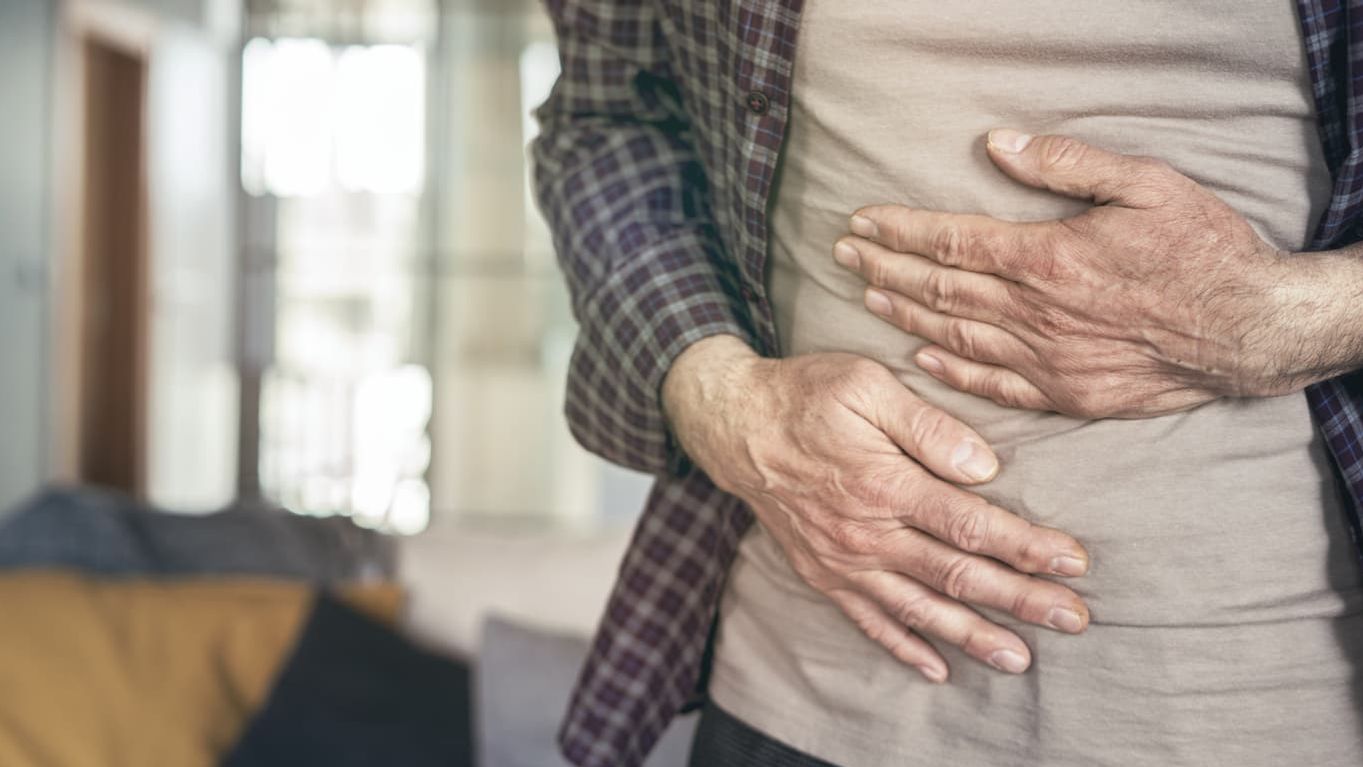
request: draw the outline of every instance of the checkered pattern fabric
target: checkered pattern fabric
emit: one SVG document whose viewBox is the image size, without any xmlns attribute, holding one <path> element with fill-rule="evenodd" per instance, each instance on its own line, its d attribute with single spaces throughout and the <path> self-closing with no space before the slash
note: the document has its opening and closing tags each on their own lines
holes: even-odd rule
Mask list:
<svg viewBox="0 0 1363 767">
<path fill-rule="evenodd" d="M 699 338 L 721 333 L 739 335 L 765 354 L 776 354 L 776 338 L 763 278 L 767 247 L 767 203 L 784 135 L 802 0 L 545 0 L 559 39 L 564 73 L 538 115 L 543 131 L 533 148 L 538 198 L 552 228 L 581 328 L 570 371 L 567 415 L 575 436 L 588 448 L 617 463 L 659 475 L 623 564 L 560 736 L 564 754 L 581 767 L 638 766 L 675 713 L 696 700 L 702 681 L 705 650 L 725 575 L 752 516 L 740 502 L 718 490 L 701 472 L 688 469 L 671 444 L 660 404 L 661 379 L 680 352 Z M 1314 243 L 1321 249 L 1357 242 L 1363 211 L 1363 85 L 1351 76 L 1363 61 L 1363 0 L 1298 0 L 1326 152 L 1337 190 Z M 1308 396 L 1356 505 L 1363 492 L 1363 376 L 1350 376 L 1310 388 Z"/>
<path fill-rule="evenodd" d="M 1334 182 L 1334 192 L 1329 208 L 1321 220 L 1313 245 L 1318 251 L 1339 248 L 1363 240 L 1363 84 L 1354 73 L 1363 71 L 1363 0 L 1298 0 L 1303 32 L 1326 159 Z M 1363 501 L 1363 370 L 1310 387 L 1306 393 L 1313 413 L 1330 448 L 1340 478 L 1352 502 L 1351 529 L 1355 544 L 1363 551 L 1363 518 L 1359 517 Z"/>
</svg>

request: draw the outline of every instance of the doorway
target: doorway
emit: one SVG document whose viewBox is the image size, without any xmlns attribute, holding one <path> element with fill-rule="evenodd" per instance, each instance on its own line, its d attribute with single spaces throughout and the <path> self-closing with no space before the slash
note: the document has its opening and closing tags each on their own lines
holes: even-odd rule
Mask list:
<svg viewBox="0 0 1363 767">
<path fill-rule="evenodd" d="M 86 37 L 82 45 L 84 91 L 83 224 L 77 310 L 83 315 L 80 324 L 77 444 L 78 480 L 140 496 L 145 495 L 149 302 L 147 238 L 145 107 L 148 69 L 144 58 L 94 37 Z"/>
</svg>

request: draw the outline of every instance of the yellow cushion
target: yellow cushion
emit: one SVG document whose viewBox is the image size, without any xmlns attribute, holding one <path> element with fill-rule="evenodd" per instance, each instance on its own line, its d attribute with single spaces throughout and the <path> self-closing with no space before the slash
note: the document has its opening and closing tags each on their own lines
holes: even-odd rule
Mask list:
<svg viewBox="0 0 1363 767">
<path fill-rule="evenodd" d="M 0 576 L 0 766 L 23 767 L 212 767 L 238 739 L 248 719 L 263 704 L 311 609 L 313 591 L 307 585 L 253 578 L 207 578 L 183 581 L 125 580 L 101 581 L 62 571 L 21 571 Z M 401 604 L 401 590 L 392 584 L 348 587 L 341 596 L 368 614 L 392 625 Z"/>
</svg>

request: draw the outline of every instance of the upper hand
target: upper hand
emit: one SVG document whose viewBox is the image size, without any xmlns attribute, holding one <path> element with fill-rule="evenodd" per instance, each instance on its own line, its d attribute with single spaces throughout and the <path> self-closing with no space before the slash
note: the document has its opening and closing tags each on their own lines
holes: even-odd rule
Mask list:
<svg viewBox="0 0 1363 767">
<path fill-rule="evenodd" d="M 881 364 L 848 354 L 813 354 L 781 360 L 762 359 L 735 337 L 719 336 L 694 343 L 674 364 L 664 384 L 664 402 L 675 434 L 688 455 L 723 489 L 744 499 L 803 579 L 838 605 L 868 636 L 935 682 L 947 679 L 946 661 L 919 634 L 939 638 L 1004 671 L 1021 672 L 1030 664 L 1030 652 L 1022 640 L 965 605 L 992 607 L 1029 622 L 1077 634 L 1087 626 L 1088 612 L 1080 598 L 1067 587 L 1023 573 L 1081 576 L 1087 567 L 1087 554 L 1077 541 L 1058 531 L 1036 526 L 951 484 L 984 482 L 996 474 L 997 462 L 981 437 L 955 419 L 917 398 Z"/>
<path fill-rule="evenodd" d="M 1159 160 L 1110 153 L 1058 135 L 1033 138 L 1011 131 L 995 131 L 990 136 L 989 155 L 1002 170 L 1020 182 L 1072 197 L 1091 199 L 1096 206 L 1071 219 L 1034 223 L 1011 223 L 987 217 L 920 211 L 890 204 L 865 208 L 852 218 L 854 234 L 835 245 L 835 258 L 868 280 L 867 307 L 896 325 L 933 343 L 915 355 L 918 365 L 950 386 L 1014 407 L 1055 411 L 1085 417 L 1144 417 L 1185 410 L 1219 397 L 1278 395 L 1305 384 L 1285 371 L 1292 344 L 1272 323 L 1294 292 L 1283 254 L 1264 241 L 1243 218 L 1219 198 Z"/>
</svg>

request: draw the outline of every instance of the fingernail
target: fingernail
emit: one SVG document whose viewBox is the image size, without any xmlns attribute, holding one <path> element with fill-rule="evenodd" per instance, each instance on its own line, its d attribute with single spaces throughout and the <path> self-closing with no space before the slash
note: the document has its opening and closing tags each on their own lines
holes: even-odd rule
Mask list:
<svg viewBox="0 0 1363 767">
<path fill-rule="evenodd" d="M 931 666 L 919 666 L 918 669 L 929 681 L 936 684 L 940 684 L 946 681 L 947 675 L 946 670 Z"/>
<path fill-rule="evenodd" d="M 1080 633 L 1084 627 L 1082 617 L 1076 612 L 1067 608 L 1056 607 L 1051 610 L 1047 617 L 1047 623 L 1050 627 L 1063 632 L 1074 634 Z"/>
<path fill-rule="evenodd" d="M 853 270 L 857 270 L 860 265 L 860 255 L 856 248 L 845 242 L 839 242 L 834 246 L 833 254 L 835 261 L 844 267 Z"/>
<path fill-rule="evenodd" d="M 1031 135 L 1008 129 L 997 129 L 990 132 L 988 138 L 988 143 L 994 147 L 1008 153 L 1019 153 L 1027 147 L 1033 138 Z"/>
<path fill-rule="evenodd" d="M 1088 567 L 1087 561 L 1079 557 L 1067 555 L 1055 557 L 1050 563 L 1050 570 L 1052 574 L 1063 576 L 1075 577 L 1084 575 L 1087 571 Z"/>
<path fill-rule="evenodd" d="M 892 305 L 890 300 L 885 294 L 873 289 L 867 289 L 865 297 L 865 305 L 869 310 L 878 315 L 885 316 L 889 316 L 892 311 Z"/>
<path fill-rule="evenodd" d="M 972 442 L 967 441 L 960 444 L 952 453 L 951 460 L 953 467 L 975 481 L 986 481 L 992 479 L 998 471 L 998 464 L 997 460 L 990 451 Z"/>
<path fill-rule="evenodd" d="M 1010 650 L 999 650 L 989 656 L 989 663 L 999 670 L 1015 674 L 1020 674 L 1026 671 L 1028 667 L 1028 663 L 1025 657 L 1017 652 Z"/>
<path fill-rule="evenodd" d="M 939 358 L 929 353 L 924 352 L 916 355 L 915 360 L 917 365 L 931 373 L 936 374 L 941 374 L 944 370 L 944 365 Z"/>
<path fill-rule="evenodd" d="M 874 239 L 878 233 L 878 228 L 874 221 L 861 215 L 855 215 L 851 217 L 850 226 L 851 231 L 856 235 L 870 239 Z"/>
</svg>

